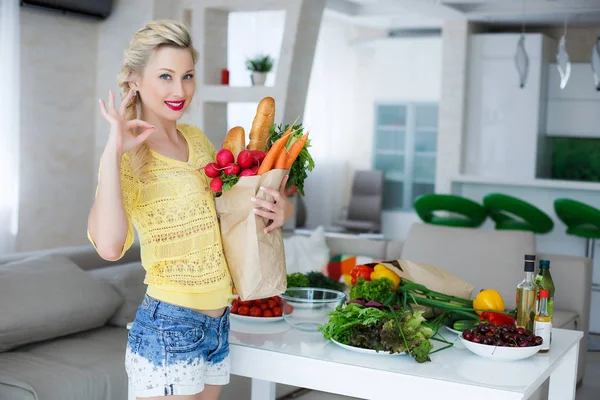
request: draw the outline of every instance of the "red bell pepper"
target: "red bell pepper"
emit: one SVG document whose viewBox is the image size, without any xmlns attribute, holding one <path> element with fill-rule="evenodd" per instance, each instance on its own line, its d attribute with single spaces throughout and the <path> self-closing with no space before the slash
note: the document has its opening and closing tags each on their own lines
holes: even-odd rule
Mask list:
<svg viewBox="0 0 600 400">
<path fill-rule="evenodd" d="M 365 265 L 357 265 L 352 269 L 350 274 L 352 279 L 351 280 L 352 285 L 356 285 L 358 278 L 362 278 L 368 281 L 372 280 L 371 279 L 371 273 L 373 272 L 373 268 L 370 267 Z"/>
<path fill-rule="evenodd" d="M 515 326 L 516 320 L 509 315 L 505 314 L 498 313 L 492 312 L 482 312 L 480 316 L 480 321 L 486 321 L 493 325 L 498 326 Z"/>
</svg>

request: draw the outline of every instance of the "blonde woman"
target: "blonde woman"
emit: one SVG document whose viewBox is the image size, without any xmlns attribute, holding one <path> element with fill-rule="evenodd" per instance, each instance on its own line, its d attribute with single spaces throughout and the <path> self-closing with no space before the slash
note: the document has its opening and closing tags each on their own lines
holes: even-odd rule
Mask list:
<svg viewBox="0 0 600 400">
<path fill-rule="evenodd" d="M 229 382 L 229 305 L 232 294 L 232 282 L 224 256 L 213 194 L 201 167 L 215 159 L 215 148 L 197 127 L 177 123 L 191 102 L 196 88 L 194 72 L 197 55 L 186 26 L 174 21 L 151 22 L 136 33 L 125 52 L 118 81 L 123 100 L 117 108 L 113 92 L 109 93 L 108 106 L 100 99 L 100 111 L 111 127 L 101 161 L 96 198 L 88 218 L 88 236 L 102 258 L 116 261 L 131 247 L 134 238 L 133 225 L 138 233 L 148 289 L 129 334 L 125 361 L 130 387 L 138 399 L 173 397 L 184 400 L 218 399 L 221 387 Z M 286 178 L 278 191 L 264 188 L 275 199 L 272 203 L 256 199 L 256 213 L 273 221 L 268 230 L 281 227 L 294 210 L 284 194 Z"/>
</svg>

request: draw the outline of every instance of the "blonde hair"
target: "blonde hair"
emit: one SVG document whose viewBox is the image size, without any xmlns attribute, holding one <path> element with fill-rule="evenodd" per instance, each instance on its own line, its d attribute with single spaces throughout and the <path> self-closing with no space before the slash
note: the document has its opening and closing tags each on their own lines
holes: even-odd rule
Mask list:
<svg viewBox="0 0 600 400">
<path fill-rule="evenodd" d="M 149 23 L 136 32 L 124 53 L 120 72 L 118 76 L 118 84 L 121 90 L 122 99 L 131 91 L 129 83 L 134 72 L 141 75 L 153 52 L 157 49 L 163 47 L 170 47 L 190 50 L 194 65 L 198 57 L 198 53 L 193 47 L 190 33 L 186 26 L 180 22 L 169 20 L 162 20 Z M 140 177 L 145 175 L 151 159 L 148 145 L 145 142 L 130 152 L 131 162 L 134 175 Z M 135 96 L 125 111 L 125 120 L 132 120 L 137 118 L 141 110 L 141 101 L 140 96 Z"/>
</svg>

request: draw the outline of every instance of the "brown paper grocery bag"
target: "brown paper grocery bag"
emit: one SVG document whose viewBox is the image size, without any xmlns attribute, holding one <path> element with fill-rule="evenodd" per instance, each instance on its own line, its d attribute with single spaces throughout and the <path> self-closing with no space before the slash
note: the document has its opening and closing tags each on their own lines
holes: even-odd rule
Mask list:
<svg viewBox="0 0 600 400">
<path fill-rule="evenodd" d="M 282 230 L 278 229 L 265 234 L 264 229 L 270 221 L 253 213 L 255 206 L 251 199 L 253 197 L 265 199 L 272 201 L 271 197 L 266 198 L 260 187 L 264 186 L 278 190 L 283 179 L 289 171 L 277 169 L 258 176 L 241 177 L 233 187 L 215 199 L 217 211 L 220 221 L 221 235 L 226 258 L 236 290 L 242 300 L 250 300 L 266 298 L 286 292 L 287 278 Z"/>
<path fill-rule="evenodd" d="M 448 295 L 467 299 L 471 299 L 474 286 L 451 273 L 443 269 L 430 264 L 413 262 L 406 260 L 394 260 L 390 261 L 380 262 L 402 278 L 423 285 L 431 290 Z M 413 306 L 413 310 L 419 310 L 424 311 L 424 317 L 428 318 L 433 316 L 429 307 L 419 306 Z M 367 264 L 373 266 L 378 263 Z"/>
<path fill-rule="evenodd" d="M 448 271 L 433 265 L 424 263 L 419 263 L 406 260 L 395 260 L 391 261 L 381 262 L 401 277 L 425 286 L 431 290 L 448 295 L 467 299 L 471 299 L 474 286 Z"/>
</svg>

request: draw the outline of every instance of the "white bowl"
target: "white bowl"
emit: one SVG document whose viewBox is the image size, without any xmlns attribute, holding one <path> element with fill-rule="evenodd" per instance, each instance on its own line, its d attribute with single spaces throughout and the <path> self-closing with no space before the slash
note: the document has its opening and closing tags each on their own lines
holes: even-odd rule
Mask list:
<svg viewBox="0 0 600 400">
<path fill-rule="evenodd" d="M 459 336 L 461 343 L 470 351 L 482 357 L 499 361 L 514 361 L 528 358 L 539 352 L 543 345 L 527 347 L 498 347 L 498 346 L 482 344 L 469 341 L 463 338 L 461 333 Z"/>
</svg>

